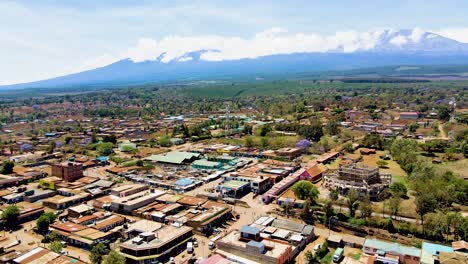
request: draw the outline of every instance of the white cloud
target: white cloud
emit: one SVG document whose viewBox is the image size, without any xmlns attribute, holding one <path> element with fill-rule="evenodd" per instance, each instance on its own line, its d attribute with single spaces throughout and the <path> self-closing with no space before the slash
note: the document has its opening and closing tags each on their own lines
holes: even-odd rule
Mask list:
<svg viewBox="0 0 468 264">
<path fill-rule="evenodd" d="M 415 28 L 412 30 L 412 34 L 409 37 L 412 41 L 417 43 L 418 42 L 419 42 L 422 37 L 426 32 L 427 31 L 425 31 L 420 28 Z"/>
<path fill-rule="evenodd" d="M 390 43 L 397 46 L 400 46 L 408 42 L 408 40 L 405 36 L 399 35 L 395 37 L 390 40 Z"/>
<path fill-rule="evenodd" d="M 285 28 L 272 28 L 255 34 L 252 38 L 228 37 L 213 35 L 189 36 L 179 36 L 175 35 L 164 37 L 160 39 L 142 38 L 138 40 L 136 46 L 130 48 L 120 56 L 130 58 L 135 62 L 139 62 L 149 60 L 154 60 L 163 54 L 161 61 L 166 62 L 176 59 L 180 61 L 185 59 L 181 58 L 185 53 L 200 50 L 210 50 L 201 55 L 201 59 L 210 61 L 231 60 L 247 58 L 256 58 L 260 56 L 264 56 L 276 54 L 286 54 L 298 52 L 321 52 L 341 50 L 344 52 L 353 52 L 357 50 L 367 50 L 374 47 L 382 31 L 368 32 L 346 31 L 339 31 L 332 35 L 325 35 L 298 33 L 289 34 Z"/>
<path fill-rule="evenodd" d="M 441 35 L 446 37 L 454 39 L 460 42 L 468 43 L 468 27 L 466 28 L 459 27 L 457 28 L 449 28 L 433 31 L 433 32 Z"/>
</svg>

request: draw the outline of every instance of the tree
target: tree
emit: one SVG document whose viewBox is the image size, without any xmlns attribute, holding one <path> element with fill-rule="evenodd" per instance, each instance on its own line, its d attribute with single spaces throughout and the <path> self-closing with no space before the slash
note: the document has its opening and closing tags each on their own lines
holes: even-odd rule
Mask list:
<svg viewBox="0 0 468 264">
<path fill-rule="evenodd" d="M 435 210 L 437 206 L 437 201 L 433 194 L 429 192 L 423 192 L 425 193 L 420 193 L 416 198 L 416 211 L 420 217 L 423 227 L 423 233 L 425 232 L 424 225 L 424 215 Z"/>
<path fill-rule="evenodd" d="M 310 182 L 305 180 L 301 180 L 293 185 L 292 190 L 297 198 L 304 200 L 309 200 L 310 202 L 314 202 L 317 198 L 319 194 L 319 192 L 317 188 Z"/>
<path fill-rule="evenodd" d="M 47 213 L 43 213 L 36 221 L 36 225 L 38 232 L 43 234 L 47 232 L 50 224 L 54 222 L 57 216 L 53 213 L 49 212 Z"/>
<path fill-rule="evenodd" d="M 268 133 L 272 131 L 272 129 L 270 125 L 266 124 L 267 125 L 264 125 L 261 127 L 260 134 L 261 137 L 265 137 Z"/>
<path fill-rule="evenodd" d="M 392 216 L 396 217 L 399 211 L 401 203 L 401 198 L 398 196 L 396 196 L 389 199 L 389 208 Z"/>
<path fill-rule="evenodd" d="M 414 133 L 416 132 L 419 127 L 419 124 L 417 123 L 413 123 L 409 125 L 409 132 Z"/>
<path fill-rule="evenodd" d="M 3 160 L 1 171 L 2 174 L 9 174 L 13 173 L 14 163 L 13 161 L 9 160 L 5 160 L 4 162 Z"/>
<path fill-rule="evenodd" d="M 104 244 L 100 243 L 99 243 L 92 247 L 91 253 L 90 251 L 90 256 L 89 258 L 92 264 L 101 264 L 103 257 L 107 252 L 106 248 L 105 248 Z"/>
<path fill-rule="evenodd" d="M 437 109 L 438 114 L 438 118 L 441 120 L 445 120 L 446 121 L 450 119 L 450 114 L 451 116 L 452 110 L 446 105 L 440 105 Z"/>
<path fill-rule="evenodd" d="M 323 211 L 325 212 L 325 216 L 327 220 L 328 219 L 332 216 L 335 215 L 334 209 L 332 204 L 331 200 L 326 200 L 324 205 L 323 207 Z"/>
<path fill-rule="evenodd" d="M 330 200 L 334 202 L 338 200 L 339 196 L 338 190 L 335 188 L 331 190 L 330 189 L 329 196 Z"/>
<path fill-rule="evenodd" d="M 20 213 L 20 212 L 19 208 L 15 205 L 10 205 L 4 209 L 2 215 L 2 219 L 5 220 L 7 225 L 11 227 L 13 227 L 17 225 L 18 223 L 18 217 Z"/>
<path fill-rule="evenodd" d="M 111 250 L 107 256 L 106 256 L 104 260 L 104 264 L 125 264 L 126 262 L 126 261 L 125 257 L 114 250 Z"/>
<path fill-rule="evenodd" d="M 264 150 L 265 149 L 268 147 L 269 143 L 268 138 L 266 137 L 262 137 L 261 140 L 261 146 Z"/>
<path fill-rule="evenodd" d="M 307 264 L 310 264 L 319 263 L 314 256 L 314 254 L 309 250 L 307 250 L 304 254 L 304 259 Z"/>
<path fill-rule="evenodd" d="M 254 142 L 252 137 L 250 136 L 246 136 L 245 139 L 245 147 L 250 148 L 254 147 Z"/>
<path fill-rule="evenodd" d="M 338 125 L 338 121 L 337 123 L 335 119 L 334 119 L 330 119 L 325 128 L 328 134 L 331 135 L 338 135 L 340 133 L 340 129 Z"/>
<path fill-rule="evenodd" d="M 169 136 L 163 136 L 158 139 L 158 141 L 160 146 L 167 147 L 171 147 L 172 145 L 172 143 Z"/>
<path fill-rule="evenodd" d="M 112 134 L 113 135 L 105 135 L 103 138 L 103 142 L 109 142 L 113 144 L 116 144 L 117 143 L 117 139 L 116 135 Z"/>
<path fill-rule="evenodd" d="M 384 160 L 379 159 L 379 160 L 376 161 L 376 164 L 379 166 L 377 167 L 384 168 L 388 165 L 388 162 Z"/>
<path fill-rule="evenodd" d="M 253 126 L 249 124 L 245 124 L 244 126 L 243 133 L 247 135 L 252 135 L 253 130 Z"/>
<path fill-rule="evenodd" d="M 97 145 L 96 149 L 100 154 L 101 155 L 105 156 L 109 155 L 113 152 L 114 144 L 110 142 L 105 142 L 107 143 L 101 143 Z"/>
<path fill-rule="evenodd" d="M 373 211 L 372 207 L 372 203 L 370 201 L 369 197 L 366 196 L 359 204 L 359 209 L 361 213 L 362 218 L 367 219 L 372 216 Z"/>
<path fill-rule="evenodd" d="M 354 151 L 354 147 L 353 149 L 352 143 L 349 142 L 343 145 L 343 150 L 344 150 L 349 153 L 353 153 Z"/>
<path fill-rule="evenodd" d="M 60 252 L 63 248 L 63 246 L 61 242 L 57 241 L 54 241 L 49 244 L 49 249 L 54 252 L 59 253 L 60 253 Z"/>
<path fill-rule="evenodd" d="M 359 193 L 354 189 L 350 189 L 346 195 L 348 208 L 349 209 L 349 213 L 351 217 L 355 217 L 355 213 L 359 206 Z"/>
<path fill-rule="evenodd" d="M 298 134 L 303 136 L 310 140 L 315 141 L 319 141 L 322 136 L 324 135 L 321 123 L 320 124 L 319 120 L 315 120 L 309 125 L 305 125 L 299 128 L 298 133 Z"/>
<path fill-rule="evenodd" d="M 71 141 L 72 139 L 72 137 L 68 136 L 66 137 L 65 137 L 64 141 L 67 146 Z"/>
<path fill-rule="evenodd" d="M 148 173 L 154 169 L 156 167 L 152 164 L 148 163 L 143 166 L 143 170 L 147 172 Z"/>
<path fill-rule="evenodd" d="M 401 182 L 395 182 L 393 183 L 392 183 L 389 189 L 390 189 L 390 193 L 395 197 L 405 197 L 407 194 L 407 188 L 405 184 Z"/>
</svg>

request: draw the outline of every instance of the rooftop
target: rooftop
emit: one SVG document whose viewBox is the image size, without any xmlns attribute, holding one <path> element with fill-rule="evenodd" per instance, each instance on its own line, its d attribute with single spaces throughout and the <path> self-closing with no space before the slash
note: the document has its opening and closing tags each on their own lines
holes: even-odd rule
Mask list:
<svg viewBox="0 0 468 264">
<path fill-rule="evenodd" d="M 132 249 L 137 250 L 135 249 L 142 250 L 152 248 L 157 248 L 171 241 L 175 240 L 179 237 L 187 233 L 192 231 L 192 228 L 185 226 L 180 227 L 168 226 L 164 226 L 164 227 L 154 232 L 150 232 L 155 234 L 155 238 L 149 241 L 144 241 L 140 244 L 134 243 L 133 240 L 129 240 L 121 244 L 121 247 Z"/>
</svg>

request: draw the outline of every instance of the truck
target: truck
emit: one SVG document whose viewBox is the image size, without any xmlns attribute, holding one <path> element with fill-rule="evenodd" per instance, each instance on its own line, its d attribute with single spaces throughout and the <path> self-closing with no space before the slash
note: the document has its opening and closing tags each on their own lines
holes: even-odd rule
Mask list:
<svg viewBox="0 0 468 264">
<path fill-rule="evenodd" d="M 332 259 L 334 263 L 336 263 L 340 262 L 340 261 L 343 256 L 344 251 L 343 248 L 337 248 L 334 253 Z"/>
</svg>

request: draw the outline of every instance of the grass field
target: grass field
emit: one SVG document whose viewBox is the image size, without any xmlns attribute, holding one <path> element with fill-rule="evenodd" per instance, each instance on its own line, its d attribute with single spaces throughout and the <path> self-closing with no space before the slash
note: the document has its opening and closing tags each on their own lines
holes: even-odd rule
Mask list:
<svg viewBox="0 0 468 264">
<path fill-rule="evenodd" d="M 463 178 L 468 178 L 468 169 L 467 171 L 468 165 L 468 159 L 463 158 L 457 161 L 445 162 L 440 163 L 442 164 L 435 164 L 435 167 L 441 170 L 449 170 L 453 172 L 454 174 L 459 176 Z"/>
</svg>

